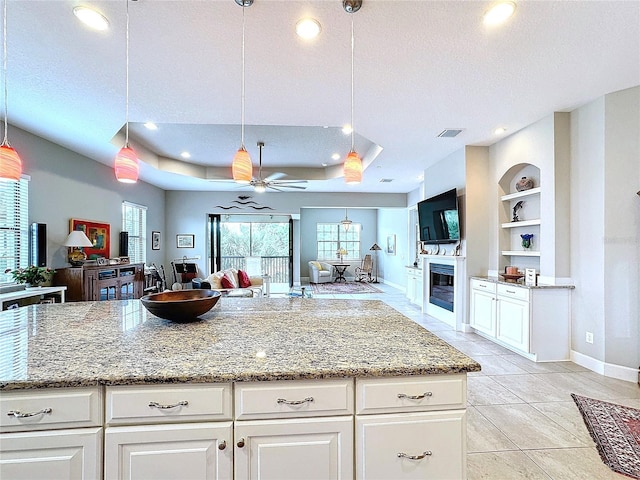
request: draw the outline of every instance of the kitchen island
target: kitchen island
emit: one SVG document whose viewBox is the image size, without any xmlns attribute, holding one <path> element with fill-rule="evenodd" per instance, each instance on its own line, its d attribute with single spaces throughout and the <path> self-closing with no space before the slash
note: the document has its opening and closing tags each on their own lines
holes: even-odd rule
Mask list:
<svg viewBox="0 0 640 480">
<path fill-rule="evenodd" d="M 480 365 L 381 301 L 302 299 L 223 299 L 209 312 L 193 323 L 174 323 L 150 315 L 137 300 L 73 303 L 27 307 L 0 313 L 0 477 L 29 478 L 58 468 L 76 478 L 148 478 L 152 477 L 211 478 L 465 478 L 466 474 L 466 372 L 479 371 Z"/>
</svg>

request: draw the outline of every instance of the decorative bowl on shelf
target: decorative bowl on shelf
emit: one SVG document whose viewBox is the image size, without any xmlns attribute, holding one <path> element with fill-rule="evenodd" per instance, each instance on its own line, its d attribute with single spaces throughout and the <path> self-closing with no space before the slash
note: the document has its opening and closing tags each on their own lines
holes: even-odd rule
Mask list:
<svg viewBox="0 0 640 480">
<path fill-rule="evenodd" d="M 520 273 L 511 274 L 507 273 L 500 273 L 499 275 L 504 278 L 507 282 L 515 283 L 520 279 L 524 277 L 524 274 Z"/>
<path fill-rule="evenodd" d="M 199 316 L 207 312 L 213 308 L 219 300 L 221 296 L 221 292 L 205 289 L 192 289 L 188 290 L 167 291 L 143 296 L 140 301 L 146 309 L 154 315 L 164 319 L 175 321 L 181 321 L 185 322 L 194 320 Z"/>
</svg>

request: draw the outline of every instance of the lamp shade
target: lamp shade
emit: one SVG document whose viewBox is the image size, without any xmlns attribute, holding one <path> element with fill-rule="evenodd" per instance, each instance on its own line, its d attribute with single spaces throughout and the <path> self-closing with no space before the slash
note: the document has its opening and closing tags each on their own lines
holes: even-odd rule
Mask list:
<svg viewBox="0 0 640 480">
<path fill-rule="evenodd" d="M 80 230 L 75 230 L 70 232 L 68 236 L 63 245 L 69 247 L 92 247 L 93 245 L 90 239 L 86 236 L 84 232 Z"/>
<path fill-rule="evenodd" d="M 135 151 L 126 144 L 118 153 L 115 159 L 114 169 L 117 180 L 124 183 L 137 183 L 139 172 L 139 162 Z"/>
<path fill-rule="evenodd" d="M 349 153 L 344 163 L 344 176 L 346 184 L 359 184 L 362 179 L 362 164 L 361 160 L 356 152 L 353 150 L 349 152 Z"/>
<path fill-rule="evenodd" d="M 0 179 L 19 181 L 22 173 L 22 163 L 20 158 L 15 149 L 5 142 L 0 147 Z"/>
<path fill-rule="evenodd" d="M 249 184 L 252 179 L 252 162 L 249 154 L 242 145 L 235 155 L 232 164 L 232 173 L 234 181 L 238 183 Z"/>
<path fill-rule="evenodd" d="M 369 250 L 374 251 L 378 251 L 382 250 L 380 246 L 376 243 L 374 243 L 370 248 Z"/>
</svg>

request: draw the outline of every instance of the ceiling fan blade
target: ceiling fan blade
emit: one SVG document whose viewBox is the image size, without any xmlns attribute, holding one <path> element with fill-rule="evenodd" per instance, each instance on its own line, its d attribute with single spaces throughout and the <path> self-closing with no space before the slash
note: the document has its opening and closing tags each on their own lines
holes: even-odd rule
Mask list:
<svg viewBox="0 0 640 480">
<path fill-rule="evenodd" d="M 284 192 L 284 191 L 272 185 L 267 185 L 266 187 L 276 191 L 283 192 Z"/>
<path fill-rule="evenodd" d="M 280 185 L 291 184 L 308 183 L 308 181 L 306 180 L 275 180 L 277 181 L 273 181 L 272 183 Z"/>
<path fill-rule="evenodd" d="M 280 188 L 284 188 L 297 189 L 304 190 L 308 187 L 292 185 L 286 185 L 276 184 L 274 185 Z M 274 188 L 274 186 L 271 186 L 271 188 Z"/>
<path fill-rule="evenodd" d="M 266 182 L 277 180 L 285 176 L 286 176 L 286 174 L 281 172 L 274 172 L 274 173 L 265 178 L 264 181 L 268 181 Z"/>
</svg>

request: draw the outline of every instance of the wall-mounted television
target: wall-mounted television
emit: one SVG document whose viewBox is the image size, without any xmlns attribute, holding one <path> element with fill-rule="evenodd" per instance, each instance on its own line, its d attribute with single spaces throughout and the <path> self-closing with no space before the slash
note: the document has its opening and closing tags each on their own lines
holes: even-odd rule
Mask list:
<svg viewBox="0 0 640 480">
<path fill-rule="evenodd" d="M 421 201 L 417 204 L 420 241 L 429 244 L 433 244 L 454 243 L 460 241 L 460 229 L 457 196 L 456 188 Z"/>
</svg>

